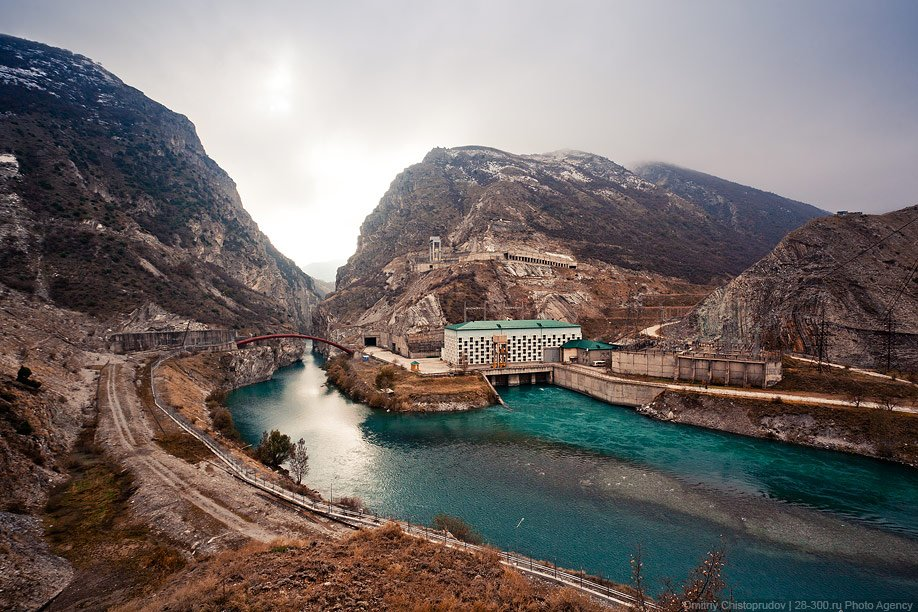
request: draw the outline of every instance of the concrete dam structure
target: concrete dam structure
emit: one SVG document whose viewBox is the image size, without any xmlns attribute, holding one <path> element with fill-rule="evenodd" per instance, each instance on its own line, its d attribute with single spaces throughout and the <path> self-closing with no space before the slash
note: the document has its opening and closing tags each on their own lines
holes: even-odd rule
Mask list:
<svg viewBox="0 0 918 612">
<path fill-rule="evenodd" d="M 528 384 L 552 384 L 608 403 L 632 407 L 643 406 L 653 401 L 664 389 L 659 384 L 617 381 L 599 372 L 593 372 L 588 369 L 560 364 L 536 364 L 525 366 L 479 370 L 494 387 L 507 386 L 516 386 Z"/>
<path fill-rule="evenodd" d="M 112 334 L 106 338 L 110 350 L 116 353 L 122 353 L 149 350 L 160 348 L 201 348 L 205 347 L 224 350 L 232 350 L 236 348 L 236 334 L 234 330 L 220 329 L 209 329 L 207 330 L 176 330 L 141 332 L 128 332 Z"/>
<path fill-rule="evenodd" d="M 782 376 L 782 363 L 779 355 L 765 354 L 759 357 L 744 355 L 697 352 L 652 351 L 612 351 L 610 358 L 610 371 L 615 374 L 643 376 L 696 383 L 743 386 L 768 387 L 780 381 Z"/>
</svg>

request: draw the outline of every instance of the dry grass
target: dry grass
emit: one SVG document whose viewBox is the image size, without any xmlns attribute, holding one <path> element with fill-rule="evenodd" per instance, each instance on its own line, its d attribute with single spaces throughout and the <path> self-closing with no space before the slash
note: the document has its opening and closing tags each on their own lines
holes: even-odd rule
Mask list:
<svg viewBox="0 0 918 612">
<path fill-rule="evenodd" d="M 212 458 L 213 455 L 207 447 L 196 438 L 172 425 L 170 425 L 165 432 L 153 438 L 154 442 L 167 452 L 194 465 L 205 459 Z"/>
<path fill-rule="evenodd" d="M 439 403 L 454 403 L 473 408 L 489 406 L 496 402 L 493 392 L 479 375 L 467 375 L 443 377 L 424 377 L 397 367 L 376 362 L 363 362 L 341 356 L 329 360 L 327 370 L 329 380 L 355 401 L 364 402 L 373 407 L 404 411 L 423 410 L 428 406 Z M 395 393 L 387 393 L 375 386 L 379 372 L 391 372 L 391 387 Z"/>
<path fill-rule="evenodd" d="M 502 567 L 495 553 L 473 554 L 449 549 L 406 536 L 396 524 L 390 524 L 377 529 L 358 532 L 342 541 L 304 540 L 251 544 L 240 550 L 227 552 L 182 572 L 154 597 L 125 604 L 124 609 L 165 610 L 189 609 L 204 610 L 247 610 L 284 608 L 306 610 L 481 610 L 596 610 L 603 609 L 573 591 L 553 588 L 531 582 L 516 572 Z"/>
<path fill-rule="evenodd" d="M 772 388 L 778 390 L 801 391 L 841 396 L 845 399 L 860 398 L 866 401 L 874 401 L 886 397 L 893 398 L 897 404 L 918 405 L 918 386 L 902 381 L 893 381 L 865 375 L 849 370 L 826 366 L 820 370 L 817 365 L 785 357 L 783 363 L 783 376 L 781 381 Z"/>
<path fill-rule="evenodd" d="M 71 479 L 53 491 L 46 506 L 45 527 L 54 552 L 70 560 L 78 571 L 76 577 L 55 601 L 53 609 L 79 606 L 105 607 L 111 602 L 135 593 L 156 583 L 185 566 L 184 557 L 168 543 L 157 537 L 130 515 L 128 502 L 135 488 L 130 474 L 104 455 L 93 442 L 95 427 L 87 427 L 81 434 L 76 446 L 68 461 Z"/>
</svg>

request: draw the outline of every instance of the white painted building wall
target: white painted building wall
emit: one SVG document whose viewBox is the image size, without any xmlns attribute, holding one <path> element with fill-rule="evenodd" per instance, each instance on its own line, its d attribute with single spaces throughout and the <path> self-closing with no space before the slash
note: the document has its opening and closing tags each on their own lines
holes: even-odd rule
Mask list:
<svg viewBox="0 0 918 612">
<path fill-rule="evenodd" d="M 491 365 L 492 359 L 493 335 L 506 335 L 508 340 L 508 363 L 541 362 L 545 348 L 556 348 L 568 341 L 583 338 L 580 326 L 562 328 L 503 330 L 499 329 L 487 330 L 444 330 L 444 346 L 441 353 L 443 360 L 454 365 L 458 364 L 463 351 L 467 356 L 469 365 Z"/>
</svg>

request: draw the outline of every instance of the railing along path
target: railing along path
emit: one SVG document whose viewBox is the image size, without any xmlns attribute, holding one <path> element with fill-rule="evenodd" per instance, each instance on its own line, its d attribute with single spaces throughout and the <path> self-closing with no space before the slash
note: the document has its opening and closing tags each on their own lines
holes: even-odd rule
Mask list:
<svg viewBox="0 0 918 612">
<path fill-rule="evenodd" d="M 455 549 L 476 552 L 490 550 L 484 547 L 467 543 L 444 532 L 413 524 L 407 521 L 346 509 L 329 502 L 319 502 L 281 487 L 258 476 L 257 471 L 248 468 L 224 450 L 222 446 L 209 435 L 197 429 L 182 415 L 160 401 L 155 384 L 156 369 L 167 357 L 160 357 L 150 370 L 150 385 L 155 405 L 184 431 L 198 439 L 218 458 L 223 462 L 232 475 L 248 484 L 297 506 L 355 528 L 375 528 L 390 522 L 397 523 L 405 533 Z M 638 605 L 637 598 L 630 594 L 598 582 L 582 573 L 573 573 L 517 553 L 500 550 L 500 563 L 529 575 L 572 588 L 608 604 L 632 607 Z M 647 607 L 656 608 L 652 603 L 646 602 Z"/>
</svg>

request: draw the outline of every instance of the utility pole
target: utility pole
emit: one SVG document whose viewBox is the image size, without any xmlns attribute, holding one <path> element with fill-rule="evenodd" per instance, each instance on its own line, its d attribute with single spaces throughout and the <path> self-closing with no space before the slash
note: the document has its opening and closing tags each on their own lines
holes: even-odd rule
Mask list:
<svg viewBox="0 0 918 612">
<path fill-rule="evenodd" d="M 466 302 L 464 302 L 463 313 L 463 318 L 464 322 L 468 322 L 467 315 L 468 310 L 479 310 L 483 311 L 483 320 L 487 320 L 487 302 L 484 303 L 484 306 L 480 307 L 468 307 Z"/>
<path fill-rule="evenodd" d="M 818 355 L 818 367 L 821 372 L 823 368 L 823 363 L 826 359 L 826 343 L 827 339 L 826 334 L 826 328 L 825 309 L 823 306 L 821 320 L 818 329 L 817 341 Z"/>
<path fill-rule="evenodd" d="M 892 369 L 892 358 L 893 332 L 894 325 L 892 315 L 892 308 L 890 308 L 887 313 L 886 322 L 886 372 L 889 373 Z"/>
<path fill-rule="evenodd" d="M 815 345 L 817 360 L 817 366 L 820 372 L 823 370 L 823 363 L 827 360 L 829 334 L 827 330 L 827 325 L 825 307 L 824 302 L 819 305 L 821 311 L 819 317 L 815 322 L 816 331 L 815 334 Z"/>
</svg>

